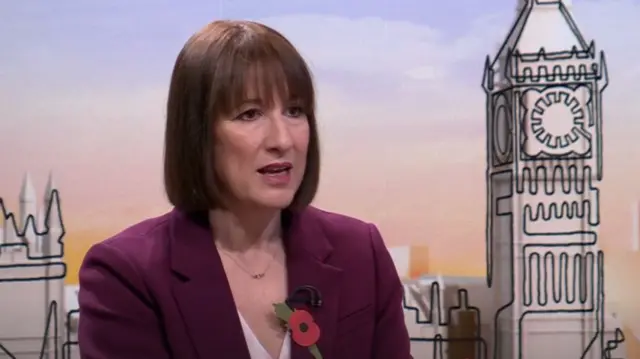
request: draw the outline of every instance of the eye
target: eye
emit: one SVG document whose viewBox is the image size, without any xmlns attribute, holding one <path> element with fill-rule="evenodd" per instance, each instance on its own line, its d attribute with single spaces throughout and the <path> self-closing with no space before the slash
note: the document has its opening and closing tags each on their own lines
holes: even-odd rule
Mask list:
<svg viewBox="0 0 640 359">
<path fill-rule="evenodd" d="M 243 112 L 239 115 L 235 118 L 243 121 L 253 121 L 259 118 L 261 114 L 260 110 L 256 109 L 250 109 Z"/>
<path fill-rule="evenodd" d="M 285 111 L 285 115 L 289 117 L 296 118 L 300 117 L 305 115 L 305 114 L 302 107 L 298 106 L 290 106 L 292 107 L 288 107 Z"/>
</svg>

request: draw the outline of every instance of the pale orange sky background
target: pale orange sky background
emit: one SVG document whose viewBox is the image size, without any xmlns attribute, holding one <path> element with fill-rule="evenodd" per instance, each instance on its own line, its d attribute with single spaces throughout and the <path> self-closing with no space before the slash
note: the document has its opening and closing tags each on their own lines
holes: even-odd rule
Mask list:
<svg viewBox="0 0 640 359">
<path fill-rule="evenodd" d="M 465 159 L 454 154 L 474 144 L 453 143 L 436 148 L 427 144 L 421 145 L 399 144 L 390 149 L 370 149 L 366 152 L 340 150 L 338 145 L 325 151 L 322 184 L 316 203 L 319 207 L 359 217 L 376 223 L 380 228 L 389 246 L 408 245 L 428 245 L 431 270 L 452 274 L 466 274 L 483 275 L 484 267 L 485 186 L 484 181 L 484 158 L 482 141 L 476 141 L 476 151 L 464 151 L 471 154 Z M 161 214 L 168 209 L 162 190 L 160 171 L 162 167 L 159 163 L 142 172 L 137 166 L 121 166 L 120 173 L 136 172 L 134 183 L 117 178 L 104 182 L 98 190 L 82 183 L 79 179 L 90 174 L 82 172 L 76 174 L 60 171 L 56 178 L 60 190 L 65 220 L 69 233 L 66 241 L 70 256 L 70 265 L 74 268 L 86 247 L 115 233 L 130 224 L 147 217 Z M 625 258 L 619 255 L 631 249 L 631 223 L 630 210 L 631 198 L 640 198 L 633 179 L 622 163 L 613 158 L 607 163 L 605 180 L 602 187 L 602 245 L 610 256 Z M 404 153 L 412 153 L 425 159 L 426 167 L 417 166 L 408 158 L 402 160 Z M 42 193 L 47 173 L 43 171 L 34 175 Z M 18 174 L 12 185 L 18 193 L 21 178 Z M 17 205 L 15 198 L 7 198 L 10 204 Z M 450 158 L 446 163 L 433 157 Z M 75 275 L 72 270 L 69 280 L 73 282 Z M 617 146 L 615 142 L 611 142 L 609 148 Z"/>
<path fill-rule="evenodd" d="M 483 275 L 485 266 L 485 140 L 484 95 L 480 87 L 485 54 L 494 54 L 513 17 L 513 1 L 500 0 L 502 5 L 469 11 L 457 29 L 452 24 L 453 9 L 424 9 L 424 20 L 414 14 L 357 14 L 348 9 L 330 10 L 251 10 L 244 8 L 235 13 L 222 11 L 217 5 L 189 8 L 163 4 L 157 13 L 115 0 L 109 9 L 61 0 L 55 4 L 66 13 L 55 23 L 45 5 L 16 9 L 13 2 L 0 3 L 0 13 L 10 14 L 8 22 L 0 22 L 0 44 L 14 57 L 0 57 L 0 141 L 5 149 L 0 156 L 0 196 L 15 210 L 23 174 L 29 171 L 41 196 L 49 170 L 53 170 L 60 193 L 67 230 L 66 245 L 70 284 L 76 282 L 79 263 L 87 247 L 146 217 L 162 214 L 168 209 L 162 189 L 161 166 L 164 107 L 168 79 L 175 56 L 189 34 L 214 17 L 252 17 L 271 25 L 292 39 L 309 61 L 317 80 L 323 159 L 322 183 L 315 205 L 377 223 L 389 246 L 418 244 L 428 246 L 430 271 L 453 275 Z M 605 179 L 601 186 L 601 245 L 606 251 L 608 298 L 624 310 L 625 321 L 640 327 L 640 291 L 628 283 L 640 269 L 640 253 L 628 253 L 631 248 L 631 203 L 640 199 L 639 170 L 640 106 L 636 96 L 640 92 L 639 37 L 629 36 L 640 31 L 640 6 L 636 0 L 574 1 L 575 17 L 589 40 L 595 35 L 597 47 L 606 50 L 612 81 L 605 95 Z"/>
</svg>

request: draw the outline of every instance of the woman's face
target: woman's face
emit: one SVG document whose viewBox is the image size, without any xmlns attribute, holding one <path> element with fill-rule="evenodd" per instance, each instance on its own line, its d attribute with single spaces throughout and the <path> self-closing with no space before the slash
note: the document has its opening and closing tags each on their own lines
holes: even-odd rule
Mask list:
<svg viewBox="0 0 640 359">
<path fill-rule="evenodd" d="M 309 134 L 309 126 L 307 116 L 298 104 L 284 102 L 279 98 L 274 98 L 272 102 L 248 95 L 249 99 L 230 116 L 220 119 L 215 126 L 216 146 L 214 150 L 217 173 L 231 192 L 229 200 L 232 206 L 253 206 L 282 209 L 286 208 L 292 201 L 301 183 L 305 172 Z M 268 107 L 265 103 L 272 103 Z"/>
</svg>

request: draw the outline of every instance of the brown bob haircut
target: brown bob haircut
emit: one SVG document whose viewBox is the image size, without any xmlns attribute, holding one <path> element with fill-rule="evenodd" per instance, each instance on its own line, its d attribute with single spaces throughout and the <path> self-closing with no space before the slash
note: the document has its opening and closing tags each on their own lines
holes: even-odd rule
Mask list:
<svg viewBox="0 0 640 359">
<path fill-rule="evenodd" d="M 171 79 L 167 107 L 164 156 L 164 184 L 168 199 L 176 208 L 187 211 L 201 211 L 226 207 L 224 203 L 227 195 L 224 182 L 216 170 L 213 153 L 215 141 L 215 124 L 222 117 L 230 114 L 247 99 L 249 89 L 258 93 L 261 100 L 270 105 L 276 96 L 284 101 L 295 100 L 307 115 L 310 131 L 306 168 L 302 182 L 289 208 L 300 209 L 310 204 L 317 192 L 320 164 L 319 145 L 315 113 L 315 95 L 312 77 L 307 65 L 293 45 L 278 32 L 262 24 L 246 21 L 216 21 L 207 25 L 188 40 L 177 57 Z"/>
</svg>

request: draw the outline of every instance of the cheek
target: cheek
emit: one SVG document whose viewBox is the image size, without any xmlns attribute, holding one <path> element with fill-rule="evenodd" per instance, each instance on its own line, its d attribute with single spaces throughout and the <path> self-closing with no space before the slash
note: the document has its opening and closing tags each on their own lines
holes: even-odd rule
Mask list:
<svg viewBox="0 0 640 359">
<path fill-rule="evenodd" d="M 306 154 L 308 148 L 310 136 L 310 132 L 309 127 L 307 122 L 305 125 L 297 127 L 293 132 L 293 140 L 295 149 L 299 152 Z"/>
<path fill-rule="evenodd" d="M 228 184 L 238 183 L 239 179 L 246 177 L 243 173 L 250 164 L 253 152 L 249 143 L 240 139 L 233 141 L 228 140 L 222 141 L 215 151 L 216 155 L 216 162 L 215 162 L 218 173 Z"/>
<path fill-rule="evenodd" d="M 225 178 L 233 177 L 238 171 L 238 167 L 239 161 L 233 153 L 226 153 L 222 152 L 217 162 L 217 166 L 221 175 Z"/>
<path fill-rule="evenodd" d="M 310 137 L 309 125 L 304 125 L 306 126 L 301 126 L 294 131 L 293 136 L 293 140 L 294 146 L 296 153 L 296 160 L 297 164 L 296 169 L 296 177 L 301 181 L 305 171 L 306 172 L 308 148 Z"/>
<path fill-rule="evenodd" d="M 214 161 L 216 173 L 223 182 L 227 185 L 234 183 L 233 178 L 232 180 L 234 170 L 232 165 L 233 165 L 232 155 L 223 148 L 216 149 L 216 153 Z"/>
</svg>

